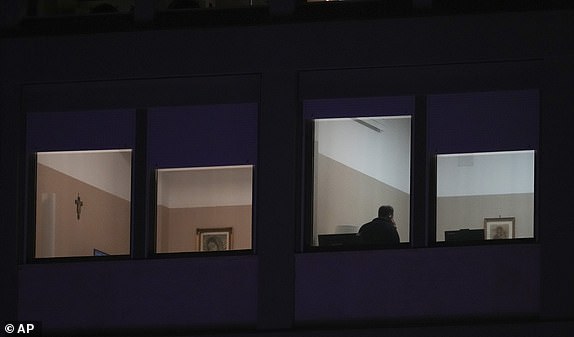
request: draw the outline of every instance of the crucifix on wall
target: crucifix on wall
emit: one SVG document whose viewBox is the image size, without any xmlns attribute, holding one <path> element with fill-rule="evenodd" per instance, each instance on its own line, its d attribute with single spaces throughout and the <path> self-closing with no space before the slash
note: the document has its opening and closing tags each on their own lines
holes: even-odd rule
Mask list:
<svg viewBox="0 0 574 337">
<path fill-rule="evenodd" d="M 81 211 L 82 205 L 83 207 L 83 202 L 80 197 L 79 192 L 78 195 L 74 202 L 76 206 L 77 221 L 78 220 L 80 220 Z"/>
</svg>

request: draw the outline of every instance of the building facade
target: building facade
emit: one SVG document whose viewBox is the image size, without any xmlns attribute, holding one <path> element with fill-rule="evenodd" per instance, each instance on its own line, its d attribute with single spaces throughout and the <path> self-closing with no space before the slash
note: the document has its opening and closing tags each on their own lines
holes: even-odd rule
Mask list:
<svg viewBox="0 0 574 337">
<path fill-rule="evenodd" d="M 2 321 L 40 321 L 45 335 L 95 335 L 348 336 L 569 336 L 574 330 L 574 271 L 572 267 L 574 226 L 569 210 L 574 184 L 570 171 L 570 138 L 574 68 L 574 10 L 558 4 L 532 8 L 474 9 L 405 2 L 390 6 L 357 3 L 334 10 L 327 3 L 307 4 L 278 0 L 261 7 L 219 12 L 159 13 L 150 8 L 135 9 L 132 20 L 85 17 L 112 29 L 49 18 L 29 18 L 15 1 L 4 4 L 5 29 L 0 42 L 0 146 L 1 192 L 0 229 Z M 398 115 L 410 116 L 407 180 L 400 247 L 324 247 L 313 245 L 313 177 L 309 120 Z M 113 256 L 39 255 L 37 152 L 130 149 L 128 223 L 121 248 Z M 534 152 L 529 231 L 519 232 L 519 219 L 514 228 L 515 240 L 452 243 L 441 240 L 437 178 L 437 156 L 443 154 L 526 151 Z M 157 229 L 157 169 L 232 166 L 251 168 L 250 211 L 244 245 L 234 250 L 216 253 L 158 249 L 173 242 L 160 240 Z M 74 191 L 65 211 L 79 220 L 93 209 L 88 193 Z M 210 15 L 211 23 L 192 21 L 202 15 Z M 84 216 L 76 208 L 83 197 Z M 107 234 L 110 241 L 121 234 Z"/>
</svg>

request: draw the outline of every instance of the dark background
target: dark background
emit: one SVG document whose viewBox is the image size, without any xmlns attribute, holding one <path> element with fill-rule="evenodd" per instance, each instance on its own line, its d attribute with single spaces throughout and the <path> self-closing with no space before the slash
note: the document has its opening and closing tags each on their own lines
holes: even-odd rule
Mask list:
<svg viewBox="0 0 574 337">
<path fill-rule="evenodd" d="M 110 335 L 345 336 L 568 336 L 574 331 L 573 219 L 570 209 L 574 187 L 571 131 L 574 66 L 574 12 L 561 2 L 541 2 L 530 8 L 509 1 L 501 11 L 494 5 L 480 8 L 437 2 L 434 8 L 415 8 L 410 1 L 388 7 L 356 4 L 334 8 L 296 6 L 296 2 L 275 0 L 255 21 L 234 13 L 199 24 L 193 20 L 200 12 L 163 21 L 137 14 L 135 19 L 100 26 L 78 22 L 22 19 L 17 2 L 5 2 L 0 8 L 4 20 L 0 49 L 0 320 L 41 320 L 46 335 Z M 305 252 L 301 240 L 304 215 L 303 102 L 310 99 L 360 98 L 386 96 L 417 96 L 413 157 L 412 247 L 388 250 Z M 155 257 L 150 253 L 152 229 L 149 193 L 151 184 L 146 167 L 148 114 L 152 109 L 219 104 L 257 106 L 256 192 L 253 252 L 216 256 L 203 255 Z M 460 94 L 530 90 L 538 96 L 538 120 L 505 120 L 509 138 L 537 133 L 536 240 L 483 246 L 436 247 L 432 246 L 432 137 L 460 126 L 456 119 L 447 119 L 432 129 L 424 103 L 430 95 Z M 96 120 L 105 125 L 110 110 L 135 114 L 134 142 L 136 154 L 132 256 L 99 260 L 29 261 L 27 229 L 32 194 L 26 139 L 42 138 L 43 130 L 26 130 L 28 115 L 101 111 Z M 476 150 L 476 139 L 457 141 L 456 150 Z M 499 115 L 479 109 L 472 115 L 479 122 Z M 77 139 L 71 138 L 66 146 L 73 146 Z M 510 149 L 520 147 L 509 140 Z M 237 126 L 239 131 L 254 126 Z"/>
</svg>

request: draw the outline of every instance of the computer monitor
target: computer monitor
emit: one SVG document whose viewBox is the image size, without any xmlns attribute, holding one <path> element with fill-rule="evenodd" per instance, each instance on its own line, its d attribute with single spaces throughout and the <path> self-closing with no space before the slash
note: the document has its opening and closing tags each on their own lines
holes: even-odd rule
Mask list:
<svg viewBox="0 0 574 337">
<path fill-rule="evenodd" d="M 448 242 L 475 241 L 480 241 L 484 240 L 484 229 L 460 229 L 462 230 L 445 231 L 445 241 Z"/>
<path fill-rule="evenodd" d="M 358 242 L 358 237 L 356 233 L 346 233 L 344 234 L 322 234 L 318 235 L 319 246 L 341 246 L 356 245 Z"/>
<path fill-rule="evenodd" d="M 95 249 L 94 247 L 93 252 L 93 256 L 108 256 L 109 254 L 105 252 L 98 249 Z"/>
</svg>

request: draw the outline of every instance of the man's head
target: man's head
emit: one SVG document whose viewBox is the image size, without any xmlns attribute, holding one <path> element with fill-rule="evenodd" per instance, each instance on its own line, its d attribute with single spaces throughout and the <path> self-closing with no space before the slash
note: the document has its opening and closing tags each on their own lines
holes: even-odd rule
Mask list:
<svg viewBox="0 0 574 337">
<path fill-rule="evenodd" d="M 381 205 L 378 211 L 378 216 L 379 218 L 392 219 L 394 215 L 394 211 L 392 206 L 384 205 L 382 207 Z"/>
</svg>

